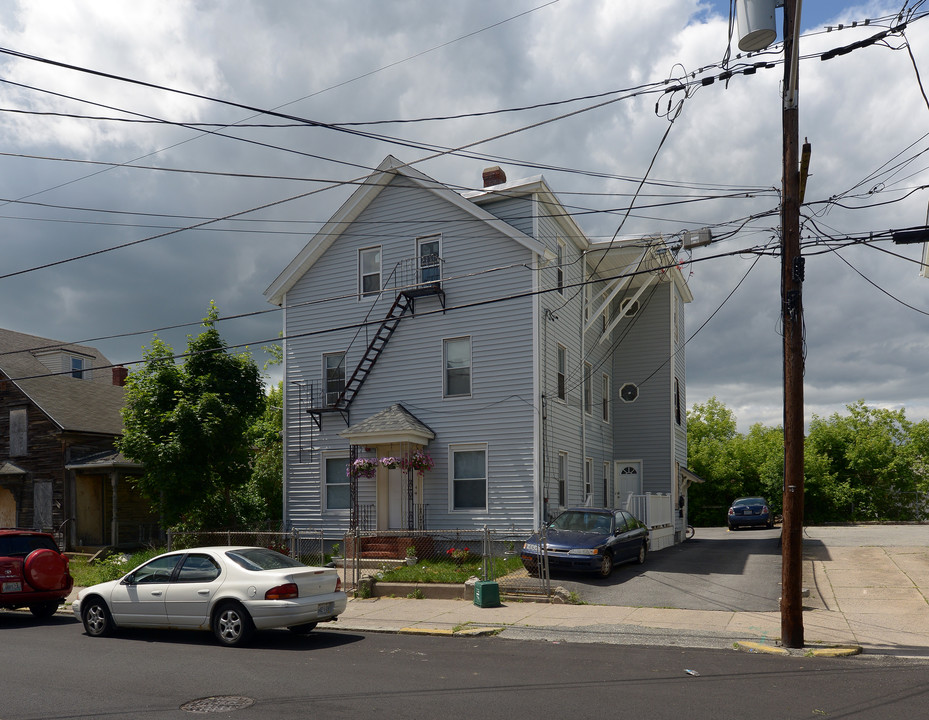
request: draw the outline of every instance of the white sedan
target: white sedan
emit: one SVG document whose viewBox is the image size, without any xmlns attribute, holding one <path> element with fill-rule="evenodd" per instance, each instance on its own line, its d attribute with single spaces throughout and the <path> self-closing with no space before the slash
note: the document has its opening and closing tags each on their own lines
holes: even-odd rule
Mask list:
<svg viewBox="0 0 929 720">
<path fill-rule="evenodd" d="M 261 547 L 204 547 L 171 552 L 153 558 L 120 579 L 99 584 L 81 590 L 72 606 L 75 616 L 83 623 L 86 633 L 92 637 L 105 636 L 120 627 L 177 628 L 211 630 L 222 645 L 235 646 L 245 643 L 256 629 L 286 627 L 298 634 L 308 633 L 320 622 L 334 619 L 346 609 L 347 596 L 341 589 L 341 579 L 335 569 L 308 566 L 280 553 Z"/>
</svg>

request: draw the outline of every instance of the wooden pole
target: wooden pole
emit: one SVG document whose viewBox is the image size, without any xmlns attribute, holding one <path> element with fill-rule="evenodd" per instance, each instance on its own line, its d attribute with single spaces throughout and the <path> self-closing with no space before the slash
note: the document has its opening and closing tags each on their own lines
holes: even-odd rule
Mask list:
<svg viewBox="0 0 929 720">
<path fill-rule="evenodd" d="M 782 643 L 788 648 L 802 648 L 804 644 L 802 609 L 802 538 L 804 495 L 804 414 L 803 381 L 804 370 L 802 284 L 804 272 L 800 246 L 799 200 L 800 182 L 798 151 L 799 142 L 797 88 L 799 54 L 795 30 L 799 25 L 799 0 L 784 0 L 785 73 L 784 78 L 782 212 L 782 293 L 784 388 L 784 479 L 783 502 L 781 623 Z"/>
</svg>

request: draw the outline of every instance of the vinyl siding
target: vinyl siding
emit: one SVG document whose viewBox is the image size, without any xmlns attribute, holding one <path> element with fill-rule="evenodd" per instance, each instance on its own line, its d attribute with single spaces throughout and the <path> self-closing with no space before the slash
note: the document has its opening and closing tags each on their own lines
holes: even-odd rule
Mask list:
<svg viewBox="0 0 929 720">
<path fill-rule="evenodd" d="M 626 318 L 614 328 L 620 338 L 613 360 L 614 374 L 614 440 L 617 459 L 642 459 L 643 492 L 673 492 L 672 466 L 673 462 L 672 434 L 668 424 L 673 424 L 673 387 L 672 370 L 674 363 L 669 361 L 671 302 L 673 287 L 672 283 L 658 283 L 645 290 L 640 300 L 640 309 L 634 318 Z M 630 382 L 638 385 L 639 395 L 633 403 L 625 402 L 618 396 L 622 386 Z"/>
<path fill-rule="evenodd" d="M 426 449 L 437 464 L 424 476 L 422 501 L 428 504 L 429 529 L 488 526 L 531 528 L 533 517 L 533 451 L 532 298 L 528 296 L 505 301 L 467 306 L 532 290 L 531 252 L 466 213 L 404 179 L 394 180 L 288 293 L 287 393 L 288 523 L 299 526 L 323 526 L 328 534 L 346 530 L 348 514 L 321 513 L 319 455 L 307 452 L 311 439 L 320 450 L 348 450 L 348 442 L 337 435 L 346 427 L 339 414 L 324 415 L 322 431 L 313 431 L 312 420 L 300 412 L 297 383 L 321 380 L 322 353 L 344 351 L 357 331 L 348 328 L 302 338 L 301 334 L 365 321 L 381 321 L 395 296 L 387 290 L 375 301 L 357 299 L 357 249 L 378 244 L 382 247 L 382 277 L 384 282 L 397 261 L 416 256 L 415 238 L 435 233 L 442 234 L 443 282 L 449 309 L 444 314 L 437 298 L 418 298 L 414 315 L 406 314 L 350 408 L 350 423 L 356 423 L 399 401 L 437 435 Z M 448 445 L 486 442 L 488 455 L 488 507 L 485 511 L 449 512 Z M 464 398 L 443 398 L 443 338 L 472 337 L 472 395 Z M 362 331 L 347 352 L 346 372 L 349 377 L 377 326 Z M 359 481 L 360 504 L 376 503 L 374 479 Z M 495 268 L 506 268 L 473 276 L 467 275 Z M 317 304 L 304 304 L 335 297 L 339 299 Z"/>
</svg>

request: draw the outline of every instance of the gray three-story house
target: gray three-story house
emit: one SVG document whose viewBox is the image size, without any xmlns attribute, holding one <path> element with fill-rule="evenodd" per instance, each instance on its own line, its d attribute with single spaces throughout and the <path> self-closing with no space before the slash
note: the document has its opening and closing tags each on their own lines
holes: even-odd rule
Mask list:
<svg viewBox="0 0 929 720">
<path fill-rule="evenodd" d="M 499 167 L 485 169 L 483 190 L 462 194 L 388 155 L 265 291 L 268 301 L 284 308 L 285 476 L 285 522 L 290 526 L 323 529 L 327 537 L 339 537 L 353 527 L 368 530 L 488 528 L 529 531 L 563 507 L 581 505 L 631 507 L 651 525 L 653 550 L 671 544 L 682 530 L 677 504 L 687 485 L 684 340 L 684 305 L 693 299 L 669 248 L 659 238 L 634 242 L 591 242 L 540 175 L 509 183 Z"/>
</svg>

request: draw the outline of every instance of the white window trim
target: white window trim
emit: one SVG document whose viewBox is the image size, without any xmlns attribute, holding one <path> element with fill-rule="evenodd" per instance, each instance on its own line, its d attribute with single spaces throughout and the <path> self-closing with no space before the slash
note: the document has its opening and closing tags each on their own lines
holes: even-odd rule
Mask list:
<svg viewBox="0 0 929 720">
<path fill-rule="evenodd" d="M 382 246 L 377 245 L 359 248 L 357 258 L 357 292 L 359 301 L 368 301 L 376 299 L 384 291 L 383 282 L 383 251 Z M 372 292 L 366 294 L 363 289 L 363 279 L 364 279 L 362 258 L 364 253 L 373 250 L 377 250 L 379 254 L 378 271 L 377 269 L 378 281 L 378 291 Z"/>
<path fill-rule="evenodd" d="M 449 514 L 463 515 L 486 514 L 489 510 L 489 479 L 488 475 L 489 459 L 489 448 L 488 443 L 462 443 L 448 445 L 448 510 Z M 454 454 L 458 452 L 475 451 L 481 449 L 484 453 L 484 473 L 485 495 L 483 508 L 454 508 L 454 486 L 455 482 L 454 471 Z"/>
<path fill-rule="evenodd" d="M 342 451 L 324 451 L 320 453 L 320 484 L 321 492 L 320 503 L 321 511 L 326 514 L 333 515 L 346 515 L 350 514 L 350 507 L 344 508 L 328 508 L 328 485 L 326 471 L 327 463 L 326 461 L 330 459 L 343 459 L 350 462 L 350 455 Z M 347 476 L 345 478 L 345 484 L 351 482 Z M 349 506 L 352 500 L 349 497 Z"/>
<path fill-rule="evenodd" d="M 587 456 L 584 463 L 584 503 L 586 506 L 589 502 L 592 506 L 593 498 L 593 459 Z"/>
<path fill-rule="evenodd" d="M 322 392 L 326 405 L 330 404 L 329 398 L 328 373 L 327 358 L 332 357 L 341 356 L 343 368 L 343 390 L 348 380 L 347 371 L 347 359 L 345 351 L 334 351 L 332 352 L 326 352 L 322 353 L 321 361 L 322 367 L 321 373 L 323 385 Z"/>
<path fill-rule="evenodd" d="M 611 393 L 611 383 L 609 374 L 603 373 L 601 377 L 601 420 L 608 425 L 611 421 L 612 402 Z"/>
<path fill-rule="evenodd" d="M 562 508 L 568 506 L 568 487 L 569 459 L 569 453 L 561 450 L 558 454 L 558 463 L 556 480 L 558 493 L 557 507 Z M 564 491 L 562 500 L 562 487 Z"/>
<path fill-rule="evenodd" d="M 463 399 L 472 397 L 474 392 L 473 355 L 473 339 L 471 335 L 460 336 L 447 338 L 443 338 L 442 343 L 442 389 L 443 399 Z M 468 364 L 469 392 L 466 394 L 449 394 L 448 388 L 447 343 L 458 340 L 467 340 L 469 349 Z"/>
<path fill-rule="evenodd" d="M 421 245 L 430 242 L 437 242 L 438 246 L 437 256 L 439 261 L 437 265 L 438 278 L 437 281 L 441 283 L 442 277 L 442 263 L 441 265 L 443 238 L 441 232 L 427 235 L 416 237 L 415 241 L 416 247 L 416 254 L 417 272 L 416 283 L 423 283 L 422 277 L 421 256 Z"/>
<path fill-rule="evenodd" d="M 593 390 L 592 385 L 593 367 L 591 363 L 584 362 L 582 382 L 583 384 L 583 399 L 584 413 L 588 416 L 593 416 Z"/>
</svg>

